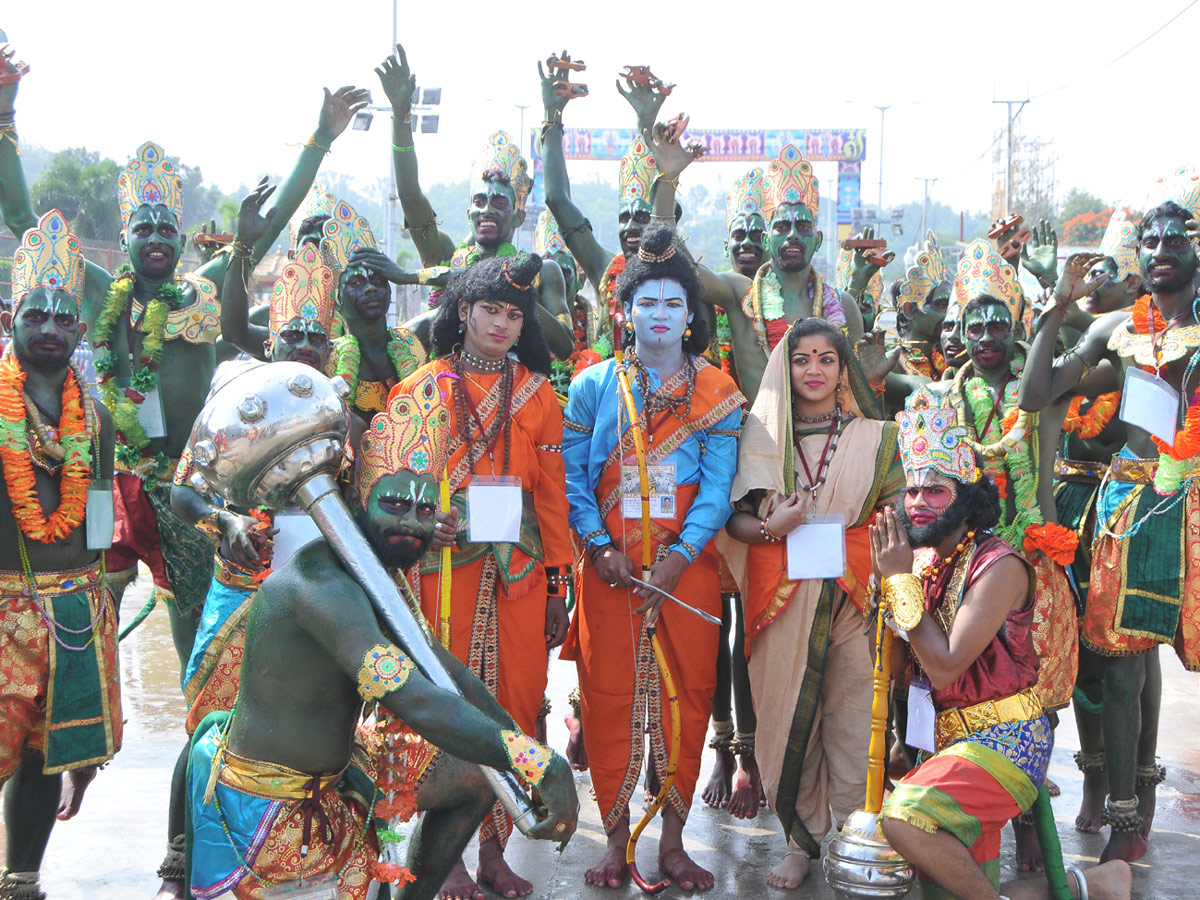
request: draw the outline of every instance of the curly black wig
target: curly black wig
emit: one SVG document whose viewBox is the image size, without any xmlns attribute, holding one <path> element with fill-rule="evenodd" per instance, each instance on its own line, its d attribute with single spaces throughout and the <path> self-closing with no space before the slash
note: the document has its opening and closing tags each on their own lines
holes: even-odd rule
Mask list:
<svg viewBox="0 0 1200 900">
<path fill-rule="evenodd" d="M 470 305 L 485 299 L 518 307 L 524 314 L 520 336 L 514 348 L 517 359 L 528 368 L 548 377 L 551 373 L 551 357 L 537 315 L 539 299 L 535 282 L 544 262 L 539 255 L 521 253 L 514 257 L 490 257 L 479 261 L 465 272 L 453 278 L 443 293 L 431 331 L 431 342 L 436 356 L 445 357 L 461 349 L 462 339 L 459 305 L 463 300 Z"/>
<path fill-rule="evenodd" d="M 692 355 L 700 355 L 708 348 L 709 340 L 708 326 L 701 312 L 699 299 L 702 289 L 693 261 L 677 242 L 674 229 L 661 225 L 652 225 L 642 233 L 637 254 L 631 255 L 618 280 L 617 296 L 627 315 L 634 290 L 645 281 L 653 279 L 674 279 L 683 286 L 692 318 L 688 326 L 692 334 L 683 341 L 683 350 Z M 624 340 L 626 347 L 633 343 L 633 334 L 625 333 Z"/>
</svg>

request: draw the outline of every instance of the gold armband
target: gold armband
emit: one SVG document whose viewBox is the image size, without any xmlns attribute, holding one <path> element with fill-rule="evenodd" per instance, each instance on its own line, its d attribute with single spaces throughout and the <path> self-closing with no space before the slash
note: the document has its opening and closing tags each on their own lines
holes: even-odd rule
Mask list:
<svg viewBox="0 0 1200 900">
<path fill-rule="evenodd" d="M 366 651 L 358 672 L 358 692 L 365 701 L 376 701 L 404 686 L 416 666 L 392 645 L 376 644 Z"/>
<path fill-rule="evenodd" d="M 313 133 L 305 142 L 303 146 L 306 148 L 316 148 L 322 150 L 325 154 L 329 154 L 331 151 L 331 147 L 321 144 Z"/>
<path fill-rule="evenodd" d="M 197 521 L 195 526 L 198 531 L 213 541 L 214 545 L 219 546 L 223 537 L 222 533 L 219 526 L 219 516 L 222 511 L 218 509 L 207 514 Z"/>
<path fill-rule="evenodd" d="M 501 737 L 513 771 L 524 785 L 531 788 L 539 787 L 544 778 L 553 755 L 553 751 L 519 731 L 501 730 Z"/>
<path fill-rule="evenodd" d="M 890 612 L 897 626 L 906 631 L 916 628 L 924 615 L 924 593 L 920 580 L 912 573 L 902 573 L 884 578 L 882 588 L 883 604 Z"/>
</svg>

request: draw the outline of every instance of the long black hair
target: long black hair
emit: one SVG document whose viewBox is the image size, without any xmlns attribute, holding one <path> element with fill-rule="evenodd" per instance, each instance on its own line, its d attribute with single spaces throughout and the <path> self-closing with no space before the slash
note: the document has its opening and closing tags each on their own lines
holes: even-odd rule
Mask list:
<svg viewBox="0 0 1200 900">
<path fill-rule="evenodd" d="M 445 358 L 461 348 L 462 338 L 459 303 L 466 300 L 471 306 L 483 299 L 517 306 L 524 315 L 521 331 L 514 349 L 517 359 L 528 368 L 548 377 L 551 372 L 551 357 L 537 316 L 538 292 L 534 284 L 544 262 L 539 255 L 522 253 L 514 257 L 490 257 L 479 261 L 465 272 L 453 279 L 443 293 L 437 315 L 431 329 L 431 342 L 436 356 Z"/>
<path fill-rule="evenodd" d="M 686 295 L 688 311 L 692 318 L 688 326 L 691 334 L 683 339 L 683 348 L 688 354 L 699 355 L 707 350 L 709 343 L 708 326 L 700 308 L 701 285 L 694 264 L 681 247 L 675 244 L 676 238 L 674 230 L 665 225 L 652 225 L 642 233 L 638 252 L 630 256 L 624 270 L 618 278 L 617 296 L 628 316 L 634 290 L 645 281 L 656 279 L 674 279 L 680 283 Z M 623 337 L 626 347 L 633 343 L 633 336 L 627 332 Z"/>
</svg>

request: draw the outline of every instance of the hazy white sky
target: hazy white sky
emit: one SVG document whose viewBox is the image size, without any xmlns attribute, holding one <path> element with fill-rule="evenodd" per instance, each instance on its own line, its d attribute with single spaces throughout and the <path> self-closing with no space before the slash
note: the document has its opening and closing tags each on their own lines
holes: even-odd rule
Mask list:
<svg viewBox="0 0 1200 900">
<path fill-rule="evenodd" d="M 1186 162 L 1200 163 L 1200 120 L 1192 61 L 1200 36 L 1200 5 L 1193 0 L 1138 4 L 1112 1 L 1010 0 L 1003 2 L 714 3 L 707 0 L 670 4 L 561 3 L 518 7 L 476 2 L 429 4 L 400 0 L 399 36 L 421 85 L 443 87 L 440 134 L 416 139 L 425 182 L 464 179 L 478 143 L 496 127 L 517 132 L 524 103 L 526 129 L 542 119 L 536 61 L 564 48 L 587 62 L 591 97 L 568 106 L 567 125 L 630 128 L 633 115 L 612 84 L 621 65 L 649 63 L 658 75 L 679 85 L 663 110 L 667 117 L 686 110 L 696 127 L 868 128 L 861 190 L 866 203 L 877 197 L 880 104 L 890 104 L 884 137 L 883 200 L 887 206 L 922 197 L 921 177 L 937 177 L 932 198 L 969 211 L 989 208 L 993 177 L 990 147 L 1005 110 L 992 99 L 1034 97 L 1017 121 L 1024 134 L 1052 141 L 1060 196 L 1075 185 L 1111 201 L 1136 196 L 1154 178 Z M 393 5 L 387 0 L 351 0 L 339 4 L 253 0 L 236 4 L 112 4 L 81 0 L 8 0 L 0 25 L 31 70 L 20 87 L 16 113 L 21 139 L 55 149 L 82 145 L 122 162 L 146 139 L 153 139 L 229 191 L 265 172 L 284 172 L 315 124 L 323 87 L 355 84 L 372 88 L 375 103 L 386 104 L 373 69 L 389 51 Z M 370 180 L 388 172 L 390 127 L 385 113 L 368 133 L 346 131 L 323 168 Z M 741 172 L 737 164 L 694 165 L 684 179 L 723 189 Z M 616 176 L 616 165 L 575 163 L 572 177 Z M 1109 64 L 1182 10 L 1180 18 L 1134 51 Z M 832 194 L 833 164 L 822 174 L 824 195 Z M 646 10 L 640 22 L 622 11 Z"/>
</svg>

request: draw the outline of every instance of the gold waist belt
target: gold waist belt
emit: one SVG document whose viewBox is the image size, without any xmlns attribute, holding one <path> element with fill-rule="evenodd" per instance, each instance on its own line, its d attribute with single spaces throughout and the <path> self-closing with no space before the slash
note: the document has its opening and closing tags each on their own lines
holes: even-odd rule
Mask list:
<svg viewBox="0 0 1200 900">
<path fill-rule="evenodd" d="M 1139 484 L 1149 484 L 1153 483 L 1158 463 L 1158 458 L 1144 459 L 1114 456 L 1111 465 L 1111 480 L 1121 482 Z M 1193 461 L 1189 472 L 1184 475 L 1194 477 L 1200 476 L 1200 456 Z"/>
<path fill-rule="evenodd" d="M 244 793 L 268 799 L 301 800 L 311 796 L 314 776 L 272 763 L 258 761 L 237 755 L 223 747 L 214 758 L 213 764 L 220 767 L 220 781 Z M 319 792 L 323 793 L 334 787 L 341 779 L 345 769 L 339 772 L 319 776 Z"/>
<path fill-rule="evenodd" d="M 1003 698 L 985 701 L 966 707 L 948 709 L 937 713 L 935 725 L 936 746 L 940 749 L 969 736 L 1005 722 L 1034 720 L 1044 714 L 1043 706 L 1035 686 Z"/>
<path fill-rule="evenodd" d="M 1098 482 L 1108 473 L 1109 465 L 1101 462 L 1079 461 L 1061 458 L 1056 458 L 1054 465 L 1054 475 L 1056 479 L 1076 480 L 1094 482 Z"/>
</svg>

